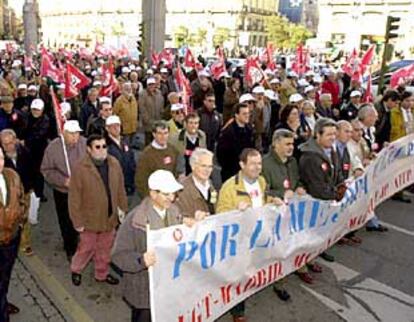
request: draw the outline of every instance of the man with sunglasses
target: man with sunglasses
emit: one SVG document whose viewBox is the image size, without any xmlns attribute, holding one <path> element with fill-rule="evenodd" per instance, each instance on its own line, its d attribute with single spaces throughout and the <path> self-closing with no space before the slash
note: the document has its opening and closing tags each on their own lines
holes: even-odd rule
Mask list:
<svg viewBox="0 0 414 322">
<path fill-rule="evenodd" d="M 99 109 L 99 113 L 98 117 L 89 119 L 86 132 L 87 132 L 87 136 L 94 134 L 102 135 L 106 135 L 105 122 L 107 118 L 113 114 L 113 110 L 111 102 L 111 99 L 108 97 L 102 97 L 101 99 L 100 97 Z"/>
<path fill-rule="evenodd" d="M 207 142 L 207 149 L 214 152 L 216 143 L 222 126 L 222 118 L 220 114 L 216 111 L 216 99 L 213 91 L 206 93 L 203 102 L 203 106 L 199 112 L 200 118 L 200 129 L 206 134 Z"/>
<path fill-rule="evenodd" d="M 127 197 L 125 192 L 123 172 L 119 163 L 114 157 L 108 155 L 106 141 L 102 135 L 91 135 L 87 140 L 87 154 L 77 165 L 73 171 L 69 186 L 69 213 L 74 227 L 80 234 L 79 244 L 71 263 L 72 283 L 76 286 L 81 285 L 81 273 L 93 257 L 95 266 L 95 279 L 99 282 L 105 282 L 112 285 L 119 284 L 118 280 L 109 274 L 110 253 L 115 236 L 115 229 L 119 221 L 118 215 L 122 212 L 126 212 L 128 208 Z"/>
<path fill-rule="evenodd" d="M 185 117 L 184 110 L 184 105 L 180 103 L 176 103 L 171 105 L 170 112 L 171 117 L 169 121 L 167 122 L 170 130 L 171 135 L 176 133 L 183 129 L 183 125 Z"/>
</svg>

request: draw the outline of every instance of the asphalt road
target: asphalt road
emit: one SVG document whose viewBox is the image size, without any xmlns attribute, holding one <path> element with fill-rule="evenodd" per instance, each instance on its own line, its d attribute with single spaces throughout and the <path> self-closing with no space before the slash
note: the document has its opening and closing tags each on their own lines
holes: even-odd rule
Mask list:
<svg viewBox="0 0 414 322">
<path fill-rule="evenodd" d="M 286 287 L 292 298 L 286 303 L 280 301 L 269 287 L 247 299 L 247 317 L 249 321 L 262 322 L 274 321 L 303 322 L 313 321 L 388 322 L 414 322 L 414 205 L 391 201 L 387 201 L 376 210 L 382 222 L 391 225 L 388 233 L 367 232 L 363 229 L 357 234 L 364 240 L 360 246 L 335 246 L 329 251 L 336 256 L 336 263 L 330 264 L 319 258 L 318 262 L 324 267 L 324 272 L 317 275 L 314 285 L 305 285 L 294 275 L 288 277 Z M 31 257 L 20 256 L 14 270 L 9 299 L 21 308 L 21 312 L 11 318 L 11 322 L 66 321 L 86 322 L 93 321 L 107 322 L 120 321 L 130 321 L 130 311 L 121 298 L 120 288 L 96 283 L 93 277 L 92 264 L 83 274 L 83 281 L 81 287 L 74 287 L 71 283 L 69 265 L 63 251 L 52 198 L 48 190 L 49 202 L 42 204 L 40 214 L 40 223 L 33 227 L 33 247 L 36 255 Z M 232 321 L 228 314 L 219 319 L 220 322 Z"/>
</svg>

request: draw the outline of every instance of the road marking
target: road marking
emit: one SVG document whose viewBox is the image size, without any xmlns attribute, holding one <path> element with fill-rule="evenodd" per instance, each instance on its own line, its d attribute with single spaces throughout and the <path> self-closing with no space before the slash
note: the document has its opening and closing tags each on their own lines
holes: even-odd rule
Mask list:
<svg viewBox="0 0 414 322">
<path fill-rule="evenodd" d="M 392 224 L 381 221 L 379 222 L 386 227 L 399 232 L 414 237 L 414 232 L 400 227 L 396 226 Z"/>
<path fill-rule="evenodd" d="M 325 296 L 306 286 L 302 285 L 300 286 L 314 296 L 325 305 L 334 311 L 341 317 L 347 321 L 353 322 L 357 321 L 372 322 L 386 321 L 413 322 L 414 314 L 414 297 L 379 282 L 370 278 L 366 278 L 360 281 L 357 279 L 355 283 L 352 283 L 352 279 L 357 278 L 361 274 L 339 263 L 326 263 L 325 265 L 331 269 L 341 284 L 341 288 L 344 293 L 344 297 L 346 301 L 346 305 L 341 304 Z"/>
<path fill-rule="evenodd" d="M 28 267 L 30 272 L 34 274 L 45 287 L 47 292 L 51 295 L 51 298 L 59 308 L 63 310 L 68 318 L 73 321 L 94 322 L 94 321 L 83 308 L 81 305 L 79 305 L 63 286 L 53 275 L 40 259 L 37 255 L 23 258 L 19 257 L 22 262 Z"/>
</svg>

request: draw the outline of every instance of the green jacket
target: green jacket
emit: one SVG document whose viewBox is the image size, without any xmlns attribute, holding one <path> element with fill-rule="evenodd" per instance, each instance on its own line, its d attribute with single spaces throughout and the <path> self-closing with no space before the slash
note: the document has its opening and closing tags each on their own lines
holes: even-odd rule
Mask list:
<svg viewBox="0 0 414 322">
<path fill-rule="evenodd" d="M 293 157 L 288 158 L 287 162 L 283 163 L 277 154 L 272 150 L 268 154 L 264 156 L 263 161 L 262 175 L 264 176 L 268 185 L 269 193 L 271 196 L 276 197 L 283 198 L 286 190 L 291 190 L 295 191 L 297 188 L 302 186 L 300 180 L 298 167 L 296 159 Z"/>
</svg>

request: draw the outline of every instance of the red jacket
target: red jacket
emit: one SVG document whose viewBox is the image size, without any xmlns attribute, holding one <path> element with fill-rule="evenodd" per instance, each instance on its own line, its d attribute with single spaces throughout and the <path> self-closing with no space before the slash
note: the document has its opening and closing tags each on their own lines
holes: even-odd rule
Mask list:
<svg viewBox="0 0 414 322">
<path fill-rule="evenodd" d="M 340 102 L 339 93 L 339 86 L 336 82 L 332 82 L 328 80 L 327 80 L 323 82 L 321 87 L 322 93 L 330 93 L 332 96 L 332 100 L 333 106 L 338 106 Z"/>
</svg>

